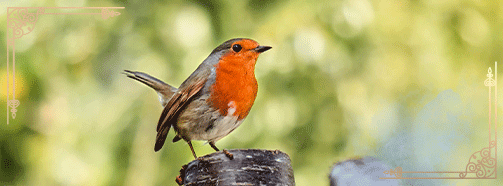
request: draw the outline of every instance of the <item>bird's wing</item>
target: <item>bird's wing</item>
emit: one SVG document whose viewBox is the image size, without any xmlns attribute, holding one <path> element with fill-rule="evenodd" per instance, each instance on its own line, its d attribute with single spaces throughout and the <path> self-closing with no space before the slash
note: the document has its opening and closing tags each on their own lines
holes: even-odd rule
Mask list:
<svg viewBox="0 0 503 186">
<path fill-rule="evenodd" d="M 183 83 L 179 90 L 174 94 L 170 100 L 166 105 L 160 117 L 157 128 L 157 134 L 155 148 L 154 150 L 157 151 L 161 149 L 164 143 L 170 128 L 172 124 L 173 126 L 177 121 L 179 113 L 185 106 L 191 102 L 191 98 L 199 92 L 204 86 L 207 80 L 208 79 L 206 75 L 200 75 L 206 73 L 202 73 L 197 75 L 193 74 Z"/>
</svg>

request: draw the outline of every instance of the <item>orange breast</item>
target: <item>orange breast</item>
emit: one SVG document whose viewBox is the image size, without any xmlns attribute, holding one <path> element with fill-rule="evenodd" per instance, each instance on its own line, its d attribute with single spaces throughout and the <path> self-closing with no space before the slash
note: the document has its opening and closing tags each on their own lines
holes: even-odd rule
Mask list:
<svg viewBox="0 0 503 186">
<path fill-rule="evenodd" d="M 216 77 L 214 85 L 211 88 L 211 95 L 208 100 L 213 107 L 217 108 L 222 115 L 225 116 L 229 114 L 229 112 L 233 112 L 232 115 L 237 116 L 239 120 L 244 119 L 248 114 L 253 104 L 256 97 L 258 85 L 257 84 L 254 73 L 254 69 L 256 57 L 252 57 L 246 62 L 240 61 L 243 59 L 229 54 L 221 58 L 220 62 L 216 66 Z"/>
</svg>

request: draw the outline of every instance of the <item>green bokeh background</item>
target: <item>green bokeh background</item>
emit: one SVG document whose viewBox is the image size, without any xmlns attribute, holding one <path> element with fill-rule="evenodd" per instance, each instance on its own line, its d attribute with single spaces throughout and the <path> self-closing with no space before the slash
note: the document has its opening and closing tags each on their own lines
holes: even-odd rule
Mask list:
<svg viewBox="0 0 503 186">
<path fill-rule="evenodd" d="M 328 185 L 328 174 L 333 163 L 351 158 L 366 156 L 376 156 L 392 167 L 400 166 L 409 171 L 464 171 L 471 154 L 488 146 L 488 89 L 484 85 L 488 67 L 503 59 L 503 1 L 377 1 L 363 0 L 317 1 L 272 0 L 216 1 L 107 1 L 87 0 L 67 1 L 61 0 L 33 1 L 0 1 L 0 51 L 6 51 L 7 25 L 7 7 L 123 7 L 121 15 L 104 20 L 98 15 L 40 15 L 32 32 L 16 40 L 16 98 L 20 100 L 16 118 L 0 125 L 0 185 L 173 185 L 180 166 L 194 160 L 186 143 L 167 143 L 160 152 L 153 152 L 156 124 L 162 110 L 156 94 L 149 88 L 120 74 L 125 69 L 146 72 L 176 87 L 199 65 L 216 46 L 231 38 L 247 37 L 274 48 L 260 56 L 256 66 L 256 75 L 259 85 L 258 97 L 247 119 L 238 129 L 217 143 L 218 147 L 228 149 L 241 148 L 278 149 L 290 155 L 297 185 Z M 402 185 L 495 185 L 502 183 L 503 169 L 500 162 L 498 180 L 405 180 Z M 0 96 L 4 106 L 7 99 L 7 69 L 4 61 L 0 69 Z M 201 142 L 194 142 L 196 153 L 202 155 L 212 153 L 213 149 Z M 49 12 L 101 12 L 97 10 L 45 10 Z M 6 121 L 6 106 L 0 108 L 0 121 Z M 498 114 L 503 110 L 498 103 Z M 503 160 L 502 152 L 497 158 Z"/>
</svg>

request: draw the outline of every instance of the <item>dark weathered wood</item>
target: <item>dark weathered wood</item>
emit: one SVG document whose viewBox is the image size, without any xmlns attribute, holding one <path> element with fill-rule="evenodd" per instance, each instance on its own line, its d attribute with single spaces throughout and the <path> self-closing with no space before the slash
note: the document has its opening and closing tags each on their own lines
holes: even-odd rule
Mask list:
<svg viewBox="0 0 503 186">
<path fill-rule="evenodd" d="M 231 159 L 221 151 L 210 154 L 199 158 L 191 162 L 183 167 L 177 180 L 178 184 L 191 185 L 295 185 L 293 171 L 291 166 L 290 159 L 288 155 L 278 150 L 272 151 L 268 150 L 248 149 L 243 150 L 227 150 L 233 155 L 233 159 Z"/>
</svg>

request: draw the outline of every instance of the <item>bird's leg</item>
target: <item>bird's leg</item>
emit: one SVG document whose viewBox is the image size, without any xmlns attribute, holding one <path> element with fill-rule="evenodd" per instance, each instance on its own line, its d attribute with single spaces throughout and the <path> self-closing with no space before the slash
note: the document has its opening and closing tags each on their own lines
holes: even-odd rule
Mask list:
<svg viewBox="0 0 503 186">
<path fill-rule="evenodd" d="M 188 144 L 190 148 L 195 159 L 197 159 L 196 153 L 195 152 L 191 143 L 191 141 L 187 141 Z"/>
<path fill-rule="evenodd" d="M 210 141 L 209 144 L 215 151 L 220 151 L 215 145 L 213 141 Z"/>
<path fill-rule="evenodd" d="M 233 159 L 233 154 L 229 153 L 227 150 L 223 149 L 223 152 L 228 158 Z M 213 141 L 210 141 L 209 143 L 212 148 L 216 151 L 220 151 L 216 146 Z"/>
</svg>

